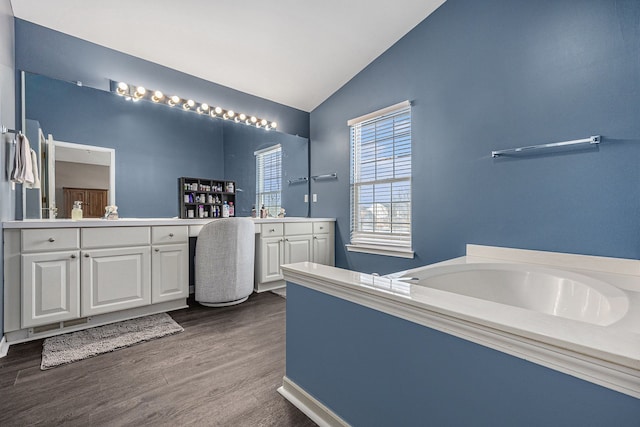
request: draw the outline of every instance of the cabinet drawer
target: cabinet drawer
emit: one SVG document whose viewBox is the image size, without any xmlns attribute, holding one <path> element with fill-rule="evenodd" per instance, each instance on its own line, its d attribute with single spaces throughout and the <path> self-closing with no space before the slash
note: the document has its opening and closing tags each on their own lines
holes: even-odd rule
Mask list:
<svg viewBox="0 0 640 427">
<path fill-rule="evenodd" d="M 282 236 L 283 234 L 283 224 L 281 223 L 271 223 L 269 224 L 261 224 L 261 237 Z"/>
<path fill-rule="evenodd" d="M 330 222 L 314 222 L 313 225 L 313 230 L 314 234 L 324 233 L 328 233 L 331 231 L 332 223 Z"/>
<path fill-rule="evenodd" d="M 285 223 L 285 228 L 284 226 L 286 236 L 304 234 L 312 234 L 312 230 L 313 230 L 311 222 L 295 222 L 291 223 Z"/>
<path fill-rule="evenodd" d="M 82 228 L 82 248 L 88 248 L 119 247 L 125 246 L 146 245 L 150 245 L 150 227 L 106 227 L 102 228 Z"/>
<path fill-rule="evenodd" d="M 188 226 L 158 226 L 152 228 L 151 232 L 152 244 L 156 244 L 183 243 L 188 241 Z"/>
<path fill-rule="evenodd" d="M 76 228 L 51 228 L 49 229 L 24 229 L 21 231 L 22 251 L 27 252 L 41 251 L 41 252 L 61 250 L 79 249 L 79 230 Z"/>
</svg>

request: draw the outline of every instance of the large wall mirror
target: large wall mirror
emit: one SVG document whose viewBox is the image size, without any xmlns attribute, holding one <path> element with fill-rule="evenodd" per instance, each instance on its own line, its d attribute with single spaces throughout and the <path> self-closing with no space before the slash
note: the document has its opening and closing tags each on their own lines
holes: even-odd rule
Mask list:
<svg viewBox="0 0 640 427">
<path fill-rule="evenodd" d="M 60 219 L 67 216 L 65 204 L 73 195 L 72 191 L 105 190 L 110 204 L 117 204 L 120 217 L 176 217 L 178 213 L 178 178 L 184 176 L 237 181 L 236 216 L 249 216 L 256 197 L 255 152 L 280 143 L 282 150 L 282 204 L 289 216 L 308 216 L 308 181 L 298 178 L 308 178 L 309 151 L 308 139 L 198 115 L 194 113 L 146 101 L 132 102 L 109 92 L 26 72 L 22 76 L 24 128 L 41 161 L 42 191 L 23 190 L 23 218 L 47 218 L 54 202 Z"/>
</svg>

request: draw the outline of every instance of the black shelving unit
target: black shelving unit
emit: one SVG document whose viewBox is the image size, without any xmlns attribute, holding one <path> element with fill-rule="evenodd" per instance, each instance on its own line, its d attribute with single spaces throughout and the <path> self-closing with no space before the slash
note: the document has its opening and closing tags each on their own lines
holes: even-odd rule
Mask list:
<svg viewBox="0 0 640 427">
<path fill-rule="evenodd" d="M 235 197 L 236 183 L 232 181 L 212 179 L 181 177 L 178 181 L 179 188 L 178 192 L 179 196 L 180 218 L 188 219 L 193 218 L 222 218 L 225 202 L 229 206 L 230 216 L 235 216 Z"/>
</svg>

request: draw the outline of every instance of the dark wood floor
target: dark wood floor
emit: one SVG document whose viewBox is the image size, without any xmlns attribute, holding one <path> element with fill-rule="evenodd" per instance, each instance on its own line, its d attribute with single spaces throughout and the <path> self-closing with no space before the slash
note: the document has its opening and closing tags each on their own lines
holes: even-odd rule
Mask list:
<svg viewBox="0 0 640 427">
<path fill-rule="evenodd" d="M 235 307 L 212 309 L 192 303 L 190 308 L 169 313 L 185 330 L 181 333 L 46 371 L 40 370 L 42 340 L 10 346 L 8 355 L 0 361 L 0 426 L 29 425 L 69 425 L 122 426 L 126 425 L 219 426 L 316 426 L 313 422 L 277 393 L 285 371 L 285 299 L 268 292 L 252 295 L 248 301 Z"/>
</svg>

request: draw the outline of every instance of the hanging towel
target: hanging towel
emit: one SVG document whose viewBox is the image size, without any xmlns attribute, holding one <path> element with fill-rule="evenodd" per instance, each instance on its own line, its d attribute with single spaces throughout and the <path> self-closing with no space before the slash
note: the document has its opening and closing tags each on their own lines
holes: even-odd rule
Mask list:
<svg viewBox="0 0 640 427">
<path fill-rule="evenodd" d="M 14 182 L 32 184 L 34 183 L 34 178 L 32 161 L 31 150 L 28 139 L 24 134 L 20 133 L 16 139 L 16 147 L 14 155 L 14 170 L 12 171 L 11 180 Z"/>
<path fill-rule="evenodd" d="M 33 183 L 31 184 L 27 184 L 27 188 L 35 189 L 39 189 L 41 184 L 40 182 L 38 162 L 37 156 L 36 152 L 32 149 L 30 149 L 31 162 L 32 166 L 32 172 L 34 179 Z"/>
</svg>

